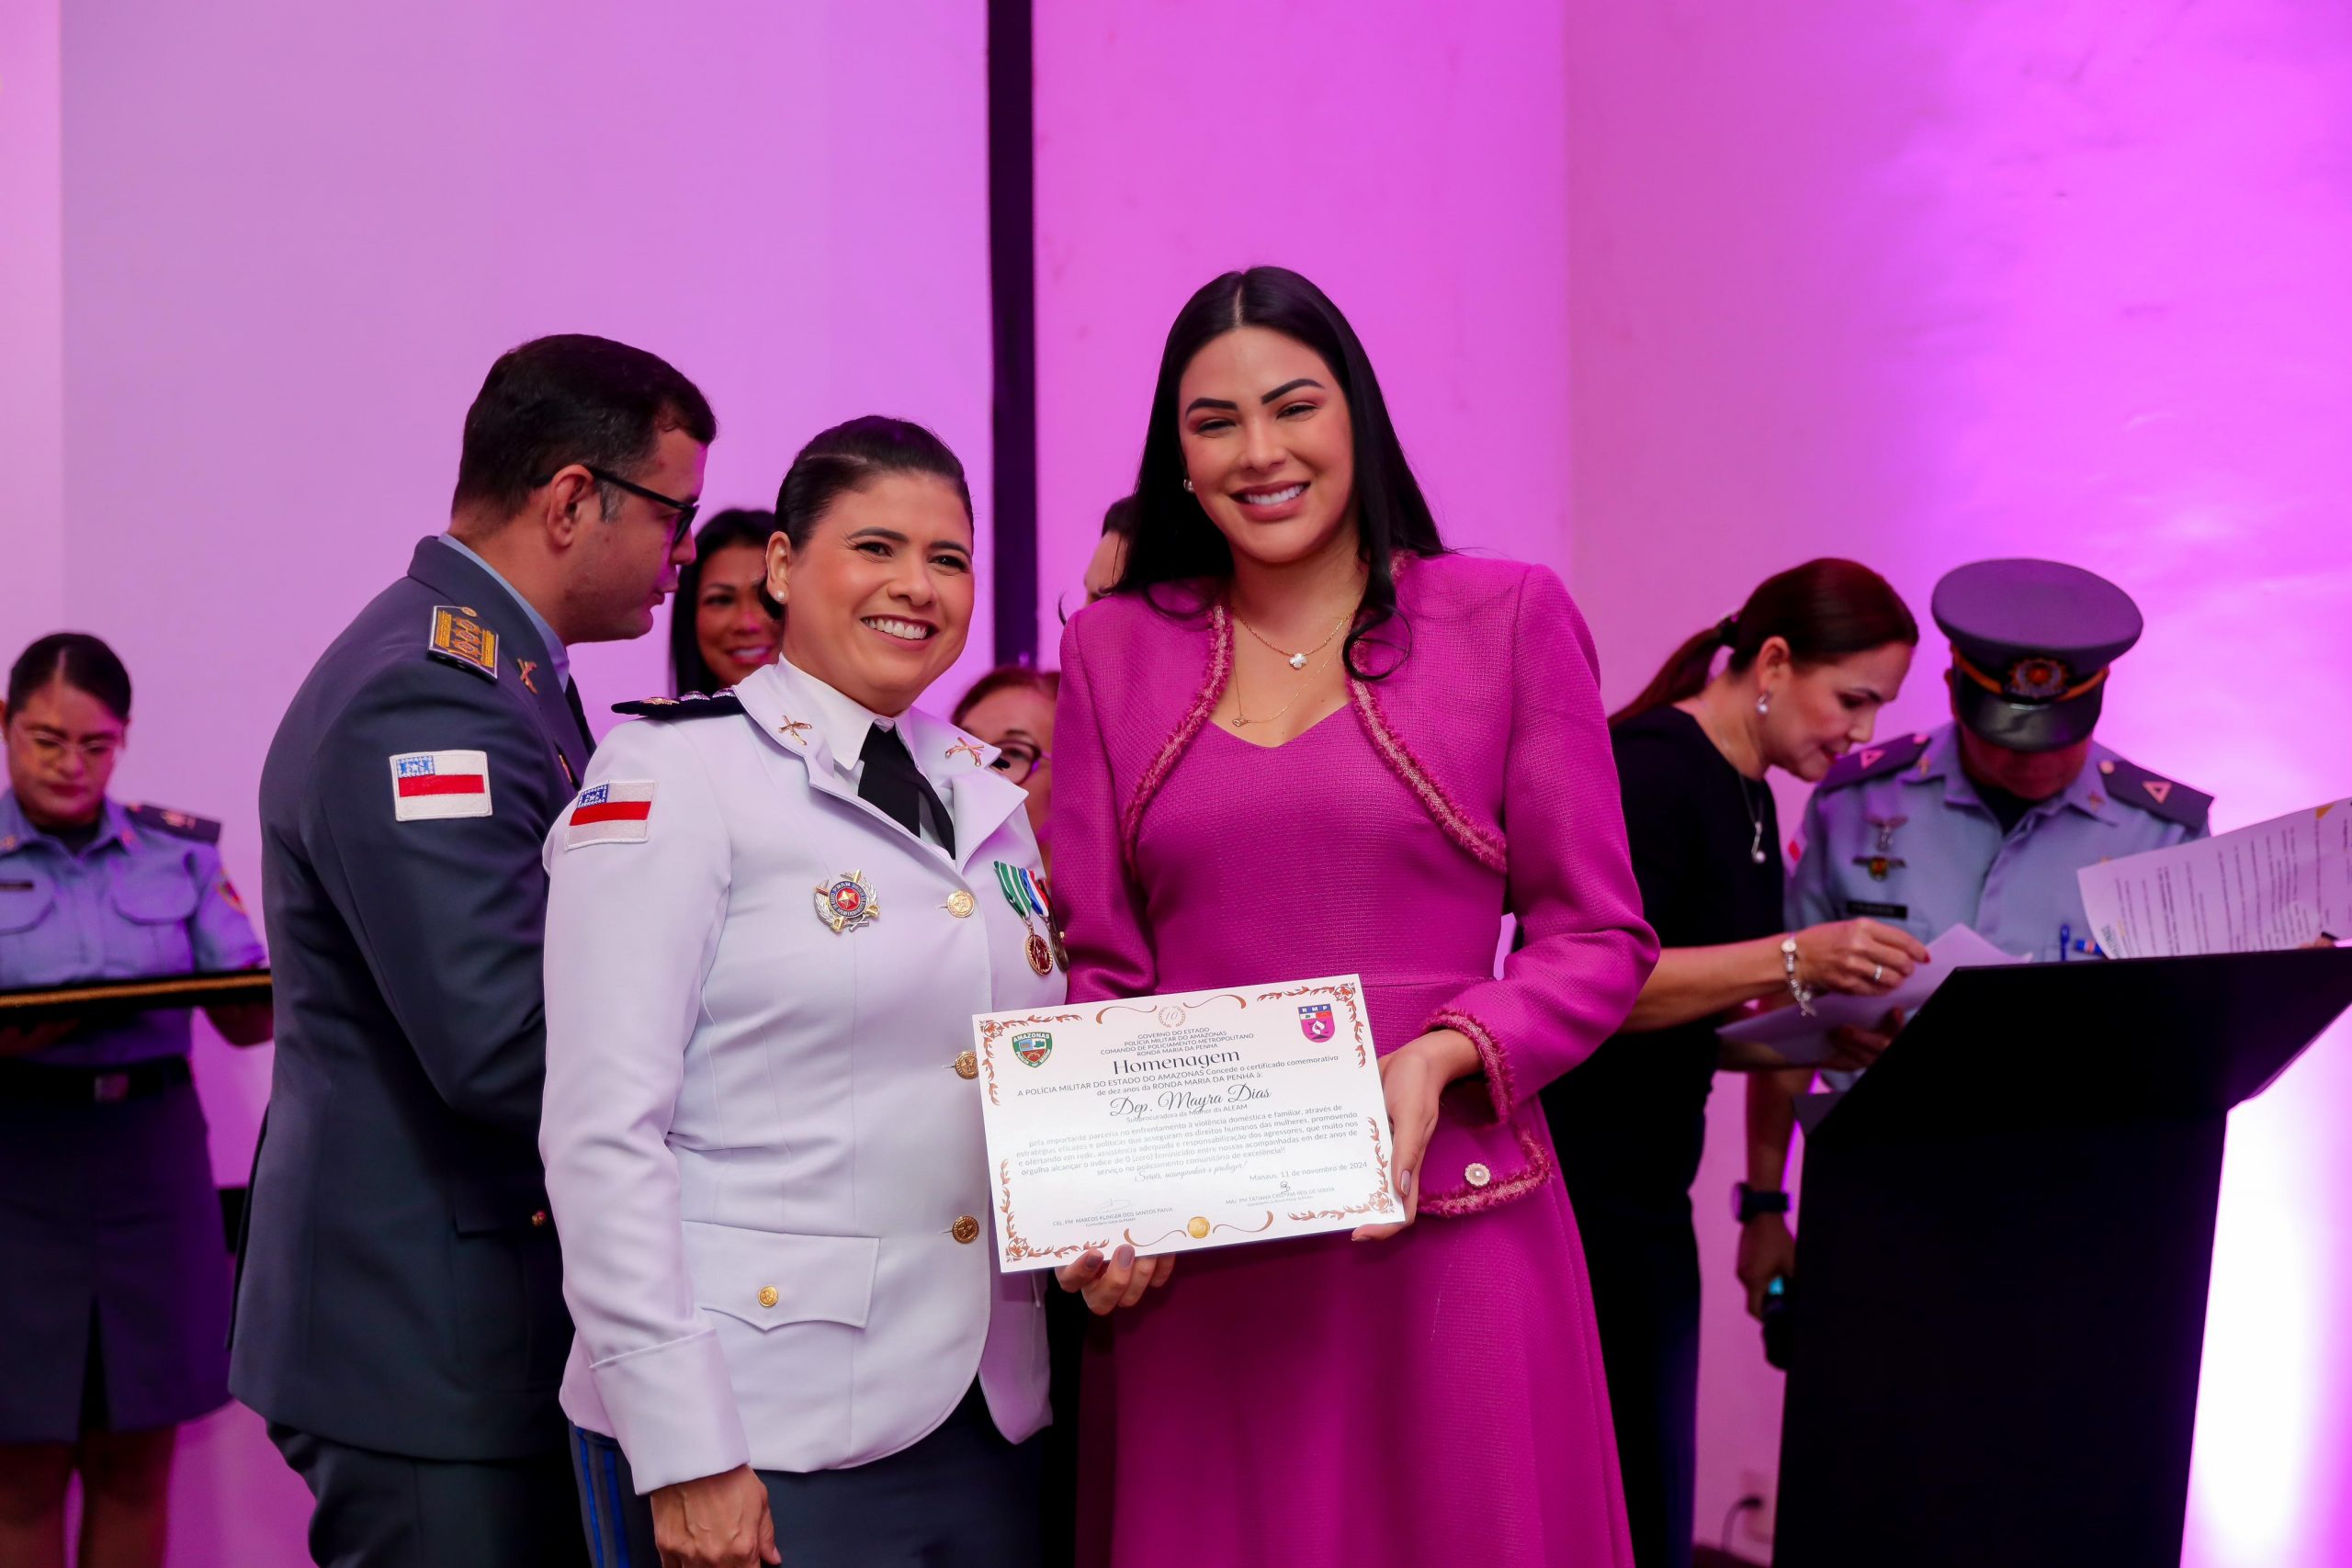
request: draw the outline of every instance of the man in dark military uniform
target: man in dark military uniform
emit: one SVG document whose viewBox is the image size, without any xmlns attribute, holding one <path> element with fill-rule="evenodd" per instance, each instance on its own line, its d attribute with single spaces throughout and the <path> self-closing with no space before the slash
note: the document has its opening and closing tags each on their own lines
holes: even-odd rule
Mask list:
<svg viewBox="0 0 2352 1568">
<path fill-rule="evenodd" d="M 320 1563 L 429 1568 L 587 1562 L 557 1389 L 571 1337 L 537 1147 L 544 1066 L 542 838 L 575 791 L 594 744 L 567 664 L 572 644 L 641 637 L 684 561 L 714 416 L 694 384 L 654 355 L 600 338 L 563 335 L 528 343 L 497 361 L 468 415 L 449 533 L 419 543 L 407 575 L 379 595 L 322 656 L 294 698 L 268 752 L 261 787 L 266 917 L 275 976 L 278 1051 L 240 1261 L 231 1382 L 315 1495 L 311 1549 Z"/>
<path fill-rule="evenodd" d="M 1956 723 L 1854 750 L 1833 766 L 1810 800 L 1786 897 L 1791 929 L 1861 917 L 1900 926 L 1925 942 L 1956 924 L 1970 925 L 1996 948 L 2041 962 L 2098 957 L 2075 875 L 2081 867 L 2206 837 L 2211 797 L 2132 763 L 2093 739 L 2112 662 L 2137 642 L 2143 626 L 2140 610 L 2121 589 L 2088 570 L 2046 560 L 2004 559 L 1977 562 L 1950 571 L 1935 588 L 1931 612 L 1953 647 L 1948 681 Z M 1750 1080 L 1751 1172 L 1781 1168 L 1794 1122 L 1790 1083 L 1761 1073 Z M 1743 1229 L 1740 1276 L 1752 1289 L 1785 1268 L 1794 1247 L 1781 1213 L 1757 1214 Z M 1846 1088 L 1855 1075 L 1827 1071 L 1825 1080 Z"/>
</svg>

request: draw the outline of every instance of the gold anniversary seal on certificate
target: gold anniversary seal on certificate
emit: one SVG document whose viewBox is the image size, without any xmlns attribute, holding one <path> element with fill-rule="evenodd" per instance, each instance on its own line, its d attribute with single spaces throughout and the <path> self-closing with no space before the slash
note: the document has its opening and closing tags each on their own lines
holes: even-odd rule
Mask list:
<svg viewBox="0 0 2352 1568">
<path fill-rule="evenodd" d="M 1125 1244 L 1149 1255 L 1341 1230 L 1402 1219 L 1391 1167 L 1392 1139 L 1360 979 L 1347 976 L 980 1015 L 973 1021 L 1001 1269 L 1008 1272 L 1047 1268 Z"/>
</svg>

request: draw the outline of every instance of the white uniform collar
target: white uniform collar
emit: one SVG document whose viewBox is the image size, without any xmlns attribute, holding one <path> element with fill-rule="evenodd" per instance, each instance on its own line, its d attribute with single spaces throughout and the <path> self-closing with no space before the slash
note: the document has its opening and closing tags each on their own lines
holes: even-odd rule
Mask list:
<svg viewBox="0 0 2352 1568">
<path fill-rule="evenodd" d="M 748 677 L 732 690 L 762 729 L 786 742 L 788 749 L 822 761 L 842 777 L 854 780 L 862 770 L 862 754 L 868 729 L 877 725 L 897 730 L 921 773 L 944 793 L 976 772 L 993 783 L 1019 789 L 989 768 L 998 751 L 941 718 L 915 707 L 893 717 L 877 714 L 787 661 L 780 660 Z"/>
<path fill-rule="evenodd" d="M 954 726 L 917 708 L 887 719 L 785 660 L 756 671 L 732 689 L 750 718 L 785 750 L 804 758 L 811 784 L 827 794 L 854 801 L 865 736 L 877 722 L 896 728 L 920 771 L 939 789 L 955 819 L 959 863 L 967 861 L 995 830 L 1025 807 L 1025 791 L 989 765 L 997 753 Z"/>
<path fill-rule="evenodd" d="M 870 728 L 899 728 L 910 715 L 887 716 L 862 705 L 825 682 L 780 659 L 776 663 L 755 673 L 738 687 L 739 694 L 748 696 L 752 682 L 773 675 L 770 684 L 790 716 L 807 721 L 813 727 L 808 739 L 820 739 L 834 768 L 853 778 L 861 771 L 863 751 Z"/>
</svg>

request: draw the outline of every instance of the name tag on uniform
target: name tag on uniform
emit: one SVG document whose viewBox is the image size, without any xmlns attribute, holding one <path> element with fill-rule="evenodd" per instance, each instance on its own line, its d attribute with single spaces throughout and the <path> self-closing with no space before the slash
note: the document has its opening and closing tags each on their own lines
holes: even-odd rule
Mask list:
<svg viewBox="0 0 2352 1568">
<path fill-rule="evenodd" d="M 1845 905 L 1849 917 L 1868 917 L 1884 919 L 1901 920 L 1907 918 L 1906 905 L 1849 899 Z"/>
<path fill-rule="evenodd" d="M 480 750 L 446 750 L 418 753 L 396 754 L 390 758 L 396 820 L 401 821 L 490 817 L 492 812 L 486 753 Z"/>
<path fill-rule="evenodd" d="M 568 851 L 589 844 L 606 842 L 643 842 L 649 840 L 650 813 L 655 793 L 655 781 L 616 780 L 600 784 L 582 792 L 572 807 L 564 827 L 564 847 Z"/>
</svg>

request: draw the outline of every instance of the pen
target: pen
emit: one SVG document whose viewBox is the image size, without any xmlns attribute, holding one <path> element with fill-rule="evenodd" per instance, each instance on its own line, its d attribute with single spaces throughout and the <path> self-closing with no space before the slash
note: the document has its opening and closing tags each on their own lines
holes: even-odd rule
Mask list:
<svg viewBox="0 0 2352 1568">
<path fill-rule="evenodd" d="M 2059 962 L 2066 962 L 2072 943 L 2071 926 L 2069 922 L 2062 922 L 2060 930 L 2059 953 Z"/>
</svg>

